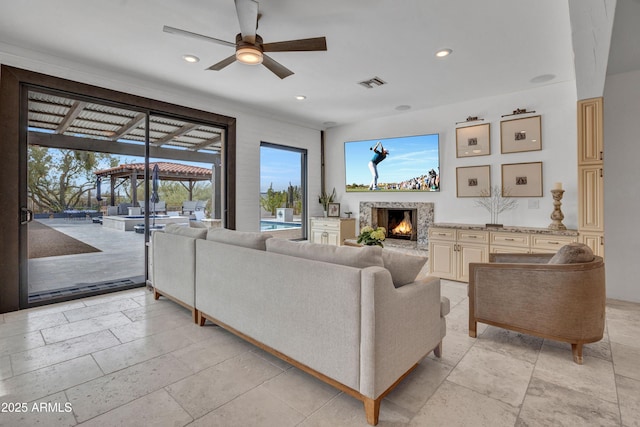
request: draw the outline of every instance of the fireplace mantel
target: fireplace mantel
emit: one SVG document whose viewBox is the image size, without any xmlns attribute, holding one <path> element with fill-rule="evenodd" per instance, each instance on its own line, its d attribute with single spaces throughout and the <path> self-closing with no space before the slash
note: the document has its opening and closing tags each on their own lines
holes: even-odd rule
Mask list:
<svg viewBox="0 0 640 427">
<path fill-rule="evenodd" d="M 417 213 L 417 248 L 426 250 L 428 247 L 428 229 L 432 226 L 434 218 L 434 204 L 429 202 L 360 202 L 359 207 L 359 225 L 360 229 L 368 225 L 377 227 L 377 215 L 375 210 L 379 208 L 390 209 L 416 209 Z"/>
</svg>

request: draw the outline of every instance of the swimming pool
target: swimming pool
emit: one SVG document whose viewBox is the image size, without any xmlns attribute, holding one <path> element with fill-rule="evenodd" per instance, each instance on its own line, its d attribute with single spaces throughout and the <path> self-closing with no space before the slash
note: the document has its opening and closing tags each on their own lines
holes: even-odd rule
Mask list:
<svg viewBox="0 0 640 427">
<path fill-rule="evenodd" d="M 274 230 L 293 229 L 301 227 L 301 223 L 288 222 L 268 221 L 260 221 L 260 230 L 263 231 Z"/>
</svg>

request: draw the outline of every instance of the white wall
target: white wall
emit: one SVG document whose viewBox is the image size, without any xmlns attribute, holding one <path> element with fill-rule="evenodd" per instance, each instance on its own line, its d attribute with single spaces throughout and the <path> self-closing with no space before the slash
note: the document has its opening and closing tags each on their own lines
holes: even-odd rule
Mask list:
<svg viewBox="0 0 640 427">
<path fill-rule="evenodd" d="M 640 282 L 638 278 L 638 258 L 640 254 L 640 232 L 638 226 L 640 215 L 640 142 L 638 120 L 640 116 L 640 70 L 607 77 L 604 94 L 604 133 L 605 155 L 604 159 L 605 211 L 605 241 L 607 296 L 611 298 L 640 302 Z"/>
<path fill-rule="evenodd" d="M 260 187 L 260 141 L 308 149 L 308 177 L 309 205 L 311 215 L 322 211 L 316 206 L 315 197 L 320 191 L 320 131 L 268 117 L 268 112 L 252 111 L 239 106 L 232 101 L 194 93 L 181 92 L 156 82 L 111 73 L 82 64 L 64 62 L 58 58 L 26 51 L 21 55 L 0 52 L 0 63 L 37 72 L 171 103 L 237 118 L 237 163 L 236 186 L 237 190 L 236 225 L 237 230 L 252 231 L 259 230 L 260 207 L 259 203 Z"/>
<path fill-rule="evenodd" d="M 550 192 L 554 182 L 562 182 L 565 190 L 562 208 L 565 218 L 564 223 L 568 228 L 577 229 L 577 166 L 576 95 L 575 82 L 566 82 L 502 96 L 489 97 L 427 110 L 399 113 L 392 116 L 329 129 L 326 133 L 326 155 L 327 189 L 336 188 L 342 212 L 352 210 L 357 216 L 359 201 L 426 201 L 435 203 L 435 221 L 481 224 L 490 222 L 490 215 L 486 210 L 474 206 L 474 198 L 456 198 L 456 167 L 491 164 L 491 184 L 499 184 L 501 180 L 501 164 L 543 161 L 543 198 L 520 198 L 517 209 L 500 215 L 499 222 L 508 225 L 546 227 L 551 223 L 550 215 L 553 210 L 553 202 Z M 440 133 L 440 157 L 441 191 L 437 193 L 391 193 L 381 192 L 345 193 L 344 146 L 345 141 L 381 138 L 429 133 Z M 517 108 L 526 108 L 542 115 L 542 150 L 522 153 L 500 154 L 500 125 L 501 115 L 510 113 Z M 491 124 L 491 155 L 456 159 L 455 123 L 469 116 L 478 116 Z M 539 202 L 539 209 L 530 209 L 527 204 L 530 200 Z M 383 175 L 384 161 L 379 168 Z"/>
<path fill-rule="evenodd" d="M 311 215 L 317 215 L 322 211 L 317 208 L 317 200 L 316 196 L 320 191 L 320 131 L 305 128 L 247 114 L 237 114 L 237 183 L 236 188 L 237 202 L 236 217 L 238 230 L 246 230 L 255 231 L 259 230 L 260 210 L 259 200 L 260 188 L 260 143 L 261 141 L 307 149 L 308 171 L 308 202 Z"/>
</svg>

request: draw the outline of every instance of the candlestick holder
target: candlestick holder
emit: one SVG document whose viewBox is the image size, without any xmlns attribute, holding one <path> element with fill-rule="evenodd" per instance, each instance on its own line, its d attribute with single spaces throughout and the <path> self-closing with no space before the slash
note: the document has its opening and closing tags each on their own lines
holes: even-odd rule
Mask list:
<svg viewBox="0 0 640 427">
<path fill-rule="evenodd" d="M 551 191 L 554 202 L 554 209 L 550 216 L 552 223 L 548 227 L 549 229 L 556 230 L 566 230 L 566 226 L 562 222 L 564 216 L 561 210 L 561 201 L 563 196 L 564 190 L 558 189 L 552 189 Z"/>
</svg>

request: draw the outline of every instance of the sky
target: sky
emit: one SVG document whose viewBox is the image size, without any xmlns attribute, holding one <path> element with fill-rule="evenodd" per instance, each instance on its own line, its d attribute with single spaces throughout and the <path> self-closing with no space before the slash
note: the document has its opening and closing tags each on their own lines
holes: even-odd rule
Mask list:
<svg viewBox="0 0 640 427">
<path fill-rule="evenodd" d="M 399 182 L 427 174 L 431 168 L 439 173 L 439 153 L 438 134 L 431 135 L 425 135 L 358 141 L 351 141 L 345 142 L 345 152 L 346 184 L 350 185 L 354 183 L 368 186 L 372 179 L 368 164 L 374 154 L 370 149 L 380 140 L 385 149 L 389 150 L 389 155 L 378 165 L 379 183 Z"/>
<path fill-rule="evenodd" d="M 289 184 L 296 186 L 301 186 L 301 154 L 297 152 L 262 146 L 260 149 L 260 192 L 265 193 L 272 183 L 275 191 L 287 190 Z"/>
</svg>

